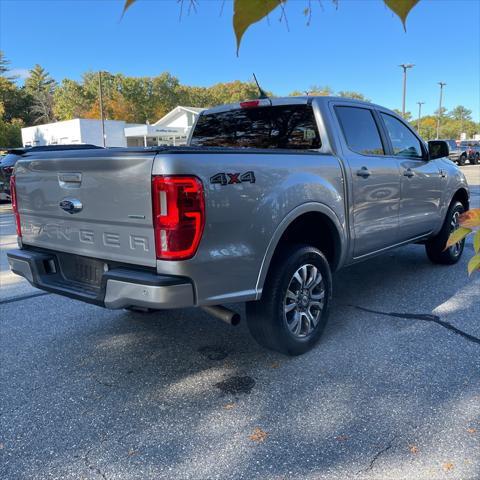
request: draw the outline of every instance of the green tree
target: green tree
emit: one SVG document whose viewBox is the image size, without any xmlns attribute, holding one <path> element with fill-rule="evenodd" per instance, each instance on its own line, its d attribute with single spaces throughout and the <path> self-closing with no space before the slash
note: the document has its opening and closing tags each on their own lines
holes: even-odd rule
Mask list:
<svg viewBox="0 0 480 480">
<path fill-rule="evenodd" d="M 368 102 L 371 100 L 366 97 L 362 93 L 353 91 L 339 91 L 337 94 L 338 96 L 343 97 L 356 99 Z"/>
<path fill-rule="evenodd" d="M 54 106 L 54 91 L 56 86 L 56 82 L 44 68 L 37 64 L 30 71 L 30 75 L 25 81 L 25 92 L 32 97 L 32 104 L 30 111 L 34 118 L 34 123 L 38 124 L 43 123 L 49 123 L 55 121 Z"/>
<path fill-rule="evenodd" d="M 21 131 L 21 123 L 17 121 L 11 123 L 0 119 L 0 148 L 7 148 L 20 147 L 22 146 Z"/>
<path fill-rule="evenodd" d="M 394 112 L 398 115 L 404 118 L 407 122 L 411 122 L 413 118 L 412 113 L 407 111 L 404 116 L 401 111 L 397 109 L 393 109 Z"/>
<path fill-rule="evenodd" d="M 448 116 L 455 120 L 471 120 L 471 117 L 472 111 L 461 105 L 454 107 L 449 113 L 448 111 Z"/>
<path fill-rule="evenodd" d="M 29 75 L 25 82 L 25 88 L 27 92 L 33 96 L 40 92 L 47 92 L 52 94 L 56 86 L 56 82 L 44 68 L 37 64 L 29 71 Z"/>
<path fill-rule="evenodd" d="M 64 79 L 61 84 L 61 85 L 56 88 L 54 94 L 54 115 L 60 120 L 67 120 L 75 118 L 81 118 L 86 111 L 88 106 L 87 103 L 82 85 L 75 81 L 68 79 Z"/>
</svg>

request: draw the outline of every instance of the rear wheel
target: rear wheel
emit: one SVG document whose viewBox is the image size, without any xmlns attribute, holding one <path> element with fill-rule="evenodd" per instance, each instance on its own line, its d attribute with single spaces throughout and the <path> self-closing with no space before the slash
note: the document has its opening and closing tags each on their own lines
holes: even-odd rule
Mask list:
<svg viewBox="0 0 480 480">
<path fill-rule="evenodd" d="M 441 230 L 438 234 L 427 242 L 425 246 L 428 258 L 434 263 L 449 265 L 457 263 L 461 257 L 464 247 L 465 239 L 453 245 L 446 250 L 445 247 L 448 238 L 453 231 L 459 227 L 459 215 L 465 211 L 463 204 L 455 200 L 450 206 L 445 221 Z"/>
<path fill-rule="evenodd" d="M 470 163 L 474 165 L 478 165 L 480 162 L 480 154 L 478 153 L 476 153 L 472 158 L 470 161 Z"/>
<path fill-rule="evenodd" d="M 466 155 L 461 155 L 459 158 L 458 162 L 460 166 L 464 166 L 466 162 Z"/>
<path fill-rule="evenodd" d="M 328 262 L 322 253 L 317 249 L 309 246 L 298 245 L 285 250 L 282 254 L 278 255 L 265 283 L 261 300 L 247 303 L 246 310 L 248 328 L 256 341 L 267 348 L 291 355 L 298 355 L 306 352 L 314 346 L 320 338 L 327 322 L 332 291 L 332 279 Z"/>
</svg>

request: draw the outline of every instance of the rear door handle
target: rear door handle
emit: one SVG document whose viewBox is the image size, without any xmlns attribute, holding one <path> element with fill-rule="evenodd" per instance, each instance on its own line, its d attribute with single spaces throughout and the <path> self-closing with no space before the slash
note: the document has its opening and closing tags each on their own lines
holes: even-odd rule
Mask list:
<svg viewBox="0 0 480 480">
<path fill-rule="evenodd" d="M 368 178 L 371 174 L 367 167 L 363 167 L 357 171 L 356 174 L 356 175 L 364 178 Z"/>
<path fill-rule="evenodd" d="M 410 178 L 414 176 L 416 174 L 409 168 L 407 169 L 403 172 L 403 175 Z"/>
</svg>

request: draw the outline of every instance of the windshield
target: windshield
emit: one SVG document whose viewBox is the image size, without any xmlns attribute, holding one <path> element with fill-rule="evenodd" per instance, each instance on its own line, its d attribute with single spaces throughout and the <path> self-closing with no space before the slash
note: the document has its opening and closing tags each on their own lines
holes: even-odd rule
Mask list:
<svg viewBox="0 0 480 480">
<path fill-rule="evenodd" d="M 232 110 L 224 112 L 200 115 L 191 137 L 190 146 L 206 146 L 244 148 L 277 149 L 318 149 L 321 145 L 320 139 L 313 112 L 312 107 L 308 105 L 288 105 L 282 106 L 247 108 Z"/>
</svg>

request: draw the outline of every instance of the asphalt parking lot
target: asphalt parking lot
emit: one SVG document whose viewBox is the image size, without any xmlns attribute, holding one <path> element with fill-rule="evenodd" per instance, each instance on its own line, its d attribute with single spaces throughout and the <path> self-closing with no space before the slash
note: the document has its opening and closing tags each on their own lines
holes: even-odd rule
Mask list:
<svg viewBox="0 0 480 480">
<path fill-rule="evenodd" d="M 474 249 L 470 241 L 461 262 L 453 267 L 434 266 L 428 262 L 422 246 L 408 246 L 344 270 L 335 276 L 333 314 L 319 347 L 301 357 L 290 358 L 261 349 L 250 337 L 244 322 L 232 328 L 194 309 L 148 314 L 106 310 L 35 290 L 22 279 L 9 273 L 4 250 L 16 246 L 13 220 L 9 208 L 3 204 L 0 213 L 1 242 L 0 391 L 0 479 L 275 479 L 279 480 L 342 479 L 445 479 L 472 480 L 480 478 L 480 274 L 468 277 L 465 266 Z M 472 205 L 480 208 L 480 166 L 463 167 L 472 186 Z"/>
</svg>

